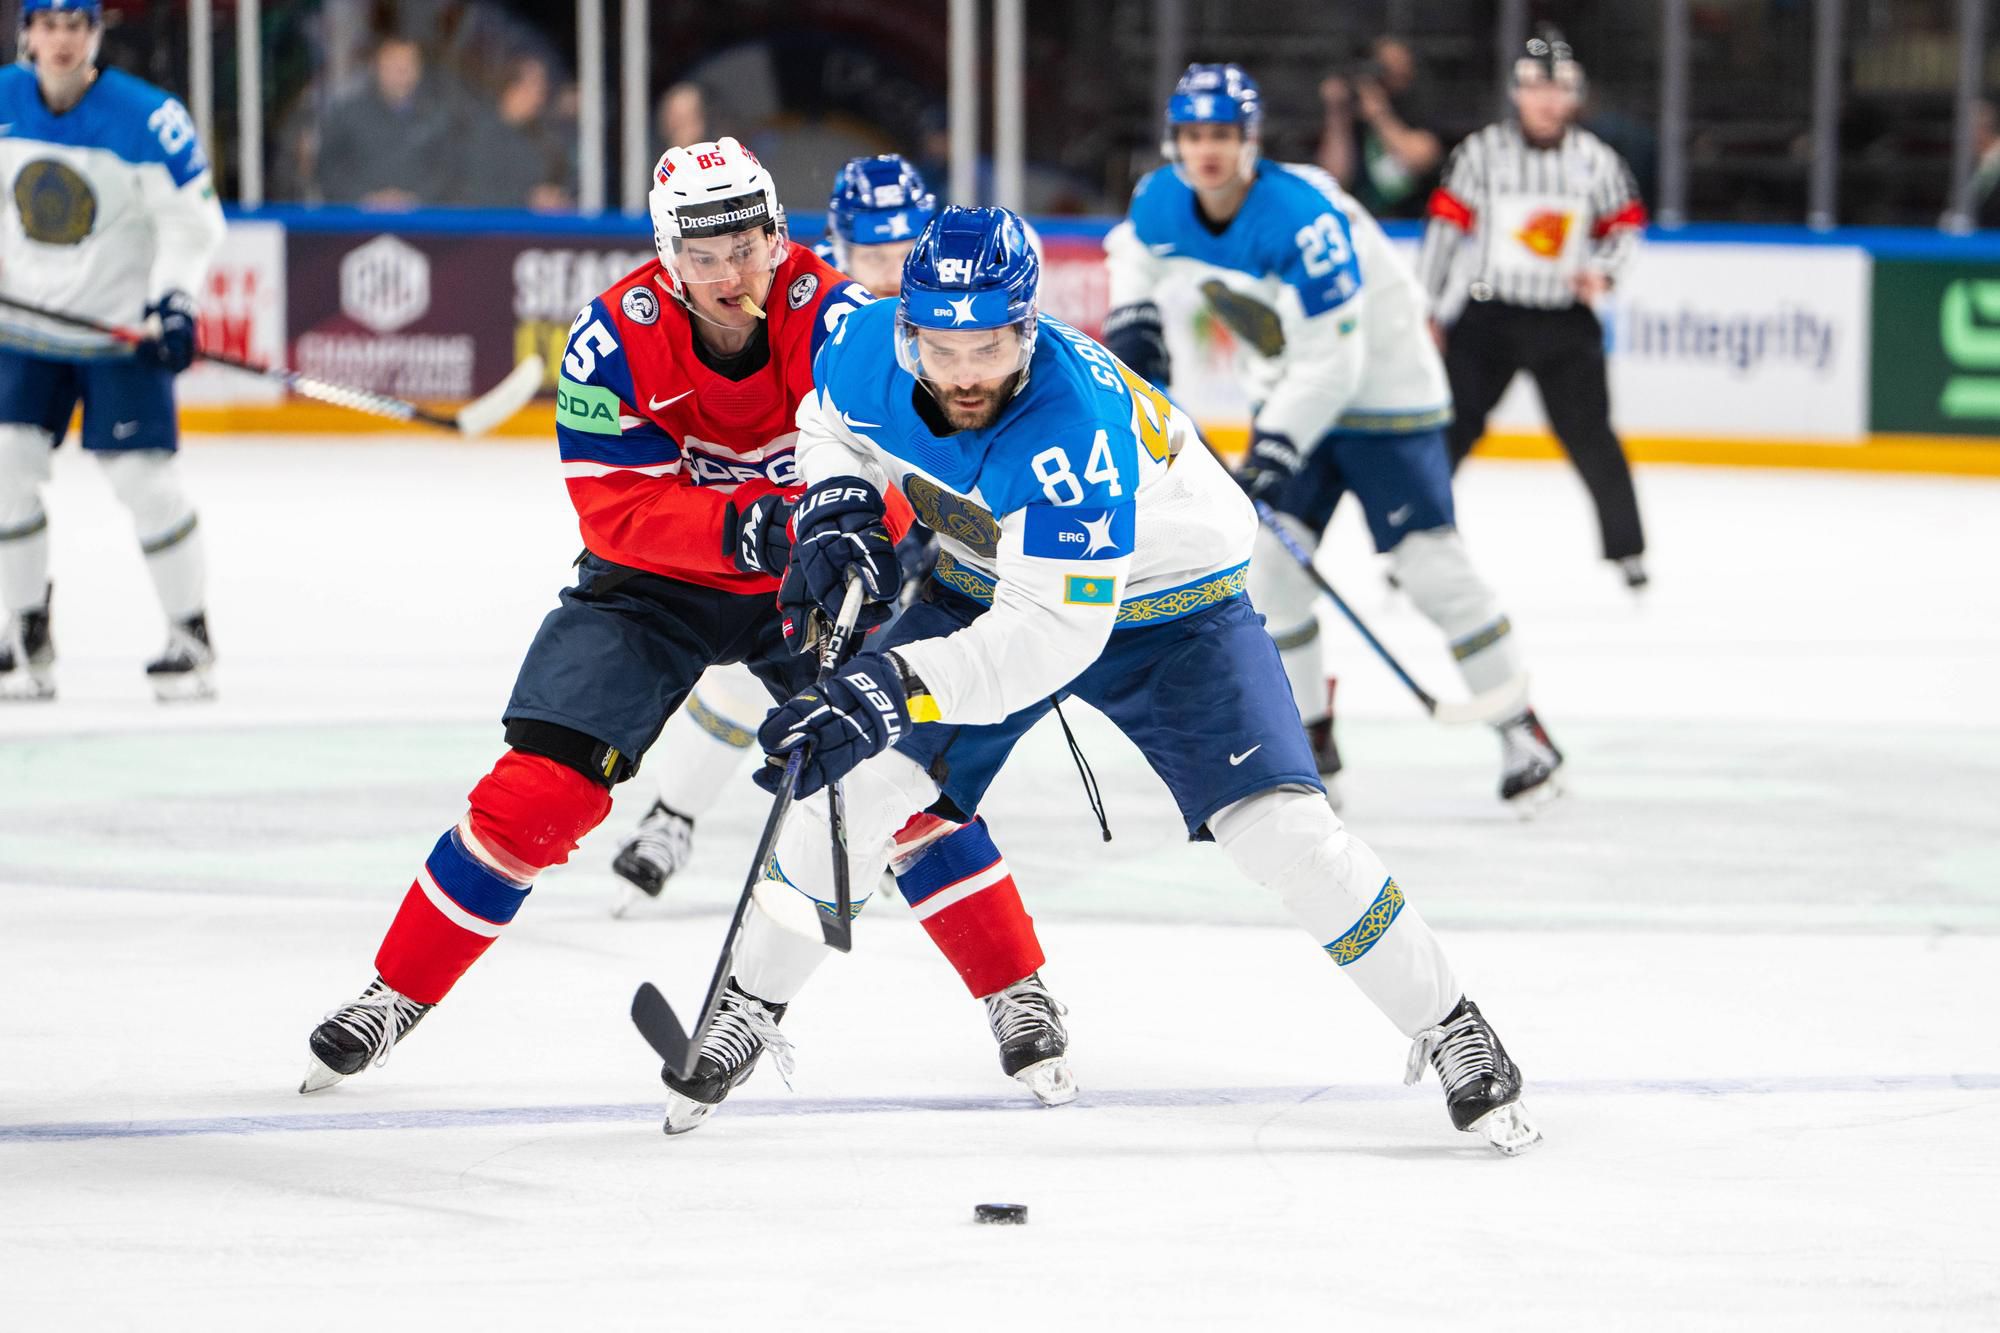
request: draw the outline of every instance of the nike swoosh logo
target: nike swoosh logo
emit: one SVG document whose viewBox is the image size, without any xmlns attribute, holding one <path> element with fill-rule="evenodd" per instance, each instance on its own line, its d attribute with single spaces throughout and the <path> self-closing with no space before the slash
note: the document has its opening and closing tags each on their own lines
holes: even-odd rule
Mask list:
<svg viewBox="0 0 2000 1333">
<path fill-rule="evenodd" d="M 1413 511 L 1413 505 L 1405 505 L 1393 511 L 1387 516 L 1389 523 L 1393 526 L 1397 526 L 1405 522 Z"/>
<path fill-rule="evenodd" d="M 1157 243 L 1149 245 L 1151 252 L 1157 255 L 1167 255 L 1173 253 L 1176 248 L 1175 243 Z"/>
<path fill-rule="evenodd" d="M 880 428 L 882 423 L 876 423 L 858 419 L 842 411 L 840 420 L 852 430 Z"/>
<path fill-rule="evenodd" d="M 1262 748 L 1261 743 L 1240 754 L 1232 754 L 1229 758 L 1230 766 L 1237 766 L 1252 755 Z"/>
<path fill-rule="evenodd" d="M 118 422 L 113 425 L 112 431 L 114 438 L 123 439 L 131 437 L 139 429 L 140 423 L 136 421 Z"/>
<path fill-rule="evenodd" d="M 665 400 L 661 400 L 649 398 L 648 407 L 650 411 L 659 411 L 690 395 L 694 390 L 690 390 Z"/>
</svg>

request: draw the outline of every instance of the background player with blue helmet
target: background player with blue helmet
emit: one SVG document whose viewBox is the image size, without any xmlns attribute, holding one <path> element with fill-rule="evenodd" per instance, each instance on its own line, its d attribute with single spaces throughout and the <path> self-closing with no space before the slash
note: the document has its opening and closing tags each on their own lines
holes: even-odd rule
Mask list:
<svg viewBox="0 0 2000 1333">
<path fill-rule="evenodd" d="M 1135 742 L 1174 794 L 1191 837 L 1212 836 L 1248 876 L 1271 888 L 1375 1003 L 1440 1070 L 1455 1123 L 1516 1152 L 1538 1137 L 1519 1107 L 1520 1075 L 1459 985 L 1439 944 L 1370 849 L 1347 833 L 1325 800 L 1271 640 L 1240 588 L 1256 523 L 1250 507 L 1179 411 L 1086 335 L 1038 312 L 1039 265 L 1017 218 L 1004 210 L 947 208 L 926 229 L 907 263 L 900 300 L 857 310 L 823 348 L 799 420 L 803 494 L 783 600 L 827 607 L 853 572 L 877 600 L 896 588 L 882 493 L 895 486 L 939 535 L 945 554 L 923 599 L 832 676 L 771 712 L 758 737 L 775 756 L 805 745 L 802 791 L 844 779 L 854 883 L 866 884 L 902 821 L 942 799 L 969 816 L 1016 741 L 1065 693 L 1103 711 Z M 735 959 L 734 1006 L 759 1020 L 705 1042 L 697 1072 L 704 1098 L 669 1100 L 668 1129 L 697 1125 L 770 1044 L 782 1065 L 790 1054 L 774 1023 L 825 954 L 816 917 L 833 901 L 824 800 L 810 800 L 783 830 L 772 877 L 757 888 Z"/>
<path fill-rule="evenodd" d="M 725 796 L 751 752 L 754 729 L 769 705 L 768 691 L 742 666 L 722 666 L 708 670 L 682 710 L 669 720 L 655 746 L 661 788 L 651 808 L 614 856 L 613 869 L 626 883 L 612 910 L 623 916 L 646 897 L 658 898 L 667 882 L 691 857 L 695 824 Z M 898 154 L 853 158 L 836 175 L 828 207 L 826 235 L 815 248 L 817 255 L 879 297 L 894 298 L 899 290 L 903 263 L 920 231 L 936 211 L 936 199 L 916 169 Z M 902 548 L 912 577 L 927 572 L 936 554 L 925 533 L 913 527 Z"/>
<path fill-rule="evenodd" d="M 166 649 L 145 671 L 161 699 L 207 697 L 212 656 L 204 610 L 205 562 L 196 516 L 178 477 L 173 378 L 194 356 L 196 325 L 193 299 L 225 230 L 209 169 L 187 110 L 169 94 L 120 71 L 95 68 L 103 20 L 97 0 L 24 0 L 21 62 L 0 70 L 0 293 L 32 304 L 119 325 L 147 325 L 154 336 L 134 348 L 11 312 L 0 323 L 0 594 L 8 624 L 0 645 L 0 697 L 42 699 L 54 696 L 48 525 L 39 493 L 77 403 L 83 407 L 82 446 L 96 456 L 113 490 L 130 511 L 169 629 Z"/>
<path fill-rule="evenodd" d="M 1342 493 L 1352 490 L 1360 501 L 1378 550 L 1390 555 L 1394 577 L 1420 610 L 1446 634 L 1466 684 L 1476 693 L 1495 691 L 1513 702 L 1494 722 L 1502 740 L 1502 798 L 1550 795 L 1561 758 L 1526 702 L 1526 681 L 1507 617 L 1474 568 L 1456 529 L 1443 427 L 1452 419 L 1448 381 L 1426 325 L 1426 300 L 1409 267 L 1366 211 L 1318 168 L 1268 162 L 1258 155 L 1262 108 L 1257 85 L 1236 65 L 1194 65 L 1183 75 L 1168 103 L 1163 151 L 1170 165 L 1148 174 L 1136 187 L 1128 218 L 1107 235 L 1112 311 L 1106 322 L 1106 343 L 1136 370 L 1164 388 L 1172 378 L 1155 294 L 1170 281 L 1191 284 L 1235 337 L 1254 408 L 1251 448 L 1238 476 L 1252 498 L 1268 501 L 1297 531 L 1322 534 Z M 1315 586 L 1271 534 L 1264 532 L 1252 568 L 1252 595 L 1271 623 L 1323 774 L 1338 771 L 1329 682 L 1318 639 Z"/>
</svg>

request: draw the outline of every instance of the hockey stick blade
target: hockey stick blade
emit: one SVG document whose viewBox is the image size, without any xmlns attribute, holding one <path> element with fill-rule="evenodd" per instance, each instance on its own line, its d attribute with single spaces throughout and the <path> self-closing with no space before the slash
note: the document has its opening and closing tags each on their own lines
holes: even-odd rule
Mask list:
<svg viewBox="0 0 2000 1333">
<path fill-rule="evenodd" d="M 546 371 L 541 356 L 532 354 L 520 362 L 495 387 L 463 407 L 456 415 L 455 424 L 460 433 L 467 438 L 479 438 L 491 432 L 525 407 L 541 389 Z"/>
<path fill-rule="evenodd" d="M 664 1063 L 678 1071 L 692 1062 L 688 1059 L 693 1046 L 683 1025 L 662 993 L 651 982 L 641 983 L 634 995 L 630 1011 L 632 1020 L 644 1038 Z"/>
</svg>

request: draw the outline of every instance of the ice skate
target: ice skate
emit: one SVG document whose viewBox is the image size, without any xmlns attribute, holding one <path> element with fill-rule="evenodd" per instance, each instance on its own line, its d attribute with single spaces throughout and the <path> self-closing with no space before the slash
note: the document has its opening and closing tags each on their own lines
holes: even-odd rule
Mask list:
<svg viewBox="0 0 2000 1333">
<path fill-rule="evenodd" d="M 613 917 L 622 917 L 645 899 L 658 899 L 668 879 L 685 867 L 690 856 L 694 820 L 657 800 L 614 858 L 612 870 L 627 883 L 621 886 L 612 909 Z"/>
<path fill-rule="evenodd" d="M 1043 1106 L 1059 1106 L 1073 1101 L 1078 1093 L 1066 1058 L 1067 1034 L 1061 1018 L 1067 1009 L 1052 997 L 1037 973 L 983 999 L 1004 1072 L 1028 1088 Z"/>
<path fill-rule="evenodd" d="M 1496 1033 L 1473 1002 L 1465 998 L 1437 1025 L 1418 1034 L 1410 1051 L 1405 1080 L 1411 1086 L 1421 1081 L 1426 1061 L 1438 1071 L 1454 1126 L 1461 1131 L 1480 1134 L 1503 1155 L 1517 1155 L 1540 1143 L 1542 1136 L 1529 1119 L 1520 1100 L 1523 1083 L 1521 1072 L 1508 1056 Z"/>
<path fill-rule="evenodd" d="M 309 1037 L 311 1063 L 298 1091 L 308 1093 L 325 1089 L 371 1065 L 386 1065 L 392 1048 L 417 1025 L 434 1006 L 413 1001 L 376 978 L 356 1000 L 330 1013 Z"/>
<path fill-rule="evenodd" d="M 43 701 L 55 698 L 53 667 L 55 655 L 51 632 L 52 588 L 40 606 L 22 611 L 13 618 L 4 641 L 0 641 L 0 699 L 17 702 Z"/>
<path fill-rule="evenodd" d="M 768 1004 L 742 991 L 733 977 L 727 982 L 720 1008 L 703 1042 L 692 1077 L 683 1079 L 665 1067 L 661 1078 L 668 1088 L 664 1132 L 673 1136 L 699 1127 L 734 1087 L 749 1079 L 761 1055 L 768 1048 L 782 1075 L 788 1079 L 794 1065 L 792 1044 L 778 1029 L 787 1006 Z"/>
<path fill-rule="evenodd" d="M 207 700 L 216 697 L 210 673 L 216 657 L 210 642 L 204 613 L 198 612 L 170 626 L 168 641 L 160 657 L 149 663 L 144 670 L 159 703 Z"/>
<path fill-rule="evenodd" d="M 1499 795 L 1524 818 L 1529 818 L 1561 795 L 1562 788 L 1557 776 L 1564 762 L 1563 755 L 1554 745 L 1533 711 L 1529 710 L 1498 727 L 1503 747 L 1503 772 Z"/>
</svg>

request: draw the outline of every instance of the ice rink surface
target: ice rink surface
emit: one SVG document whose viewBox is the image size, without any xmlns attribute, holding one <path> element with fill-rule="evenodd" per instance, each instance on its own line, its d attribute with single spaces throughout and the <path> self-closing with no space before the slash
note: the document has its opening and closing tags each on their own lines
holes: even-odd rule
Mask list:
<svg viewBox="0 0 2000 1333">
<path fill-rule="evenodd" d="M 222 700 L 161 710 L 139 675 L 161 632 L 129 530 L 90 462 L 65 449 L 52 491 L 61 700 L 0 718 L 0 1328 L 440 1329 L 1996 1328 L 2000 1315 L 2000 484 L 1973 480 L 1651 467 L 1640 474 L 1656 587 L 1637 605 L 1601 563 L 1581 486 L 1559 465 L 1475 461 L 1460 478 L 1461 524 L 1529 650 L 1538 708 L 1569 756 L 1569 799 L 1526 825 L 1499 807 L 1493 738 L 1432 726 L 1339 625 L 1347 813 L 1434 925 L 1525 1071 L 1544 1146 L 1512 1161 L 1449 1129 L 1435 1081 L 1400 1087 L 1405 1041 L 1211 848 L 1185 845 L 1164 789 L 1102 719 L 1077 709 L 1117 839 L 1101 846 L 1057 733 L 1031 736 L 986 809 L 1052 955 L 1044 974 L 1069 1007 L 1079 1104 L 1040 1111 L 998 1072 L 982 1013 L 897 904 L 876 899 L 849 958 L 831 960 L 785 1022 L 801 1058 L 789 1092 L 768 1066 L 695 1135 L 662 1137 L 656 1065 L 624 1017 L 639 979 L 695 1004 L 763 809 L 751 786 L 700 827 L 695 864 L 645 920 L 612 921 L 611 851 L 651 798 L 643 772 L 569 865 L 547 875 L 506 937 L 386 1066 L 309 1100 L 296 1095 L 309 1027 L 368 980 L 374 945 L 417 865 L 499 749 L 497 715 L 521 652 L 577 547 L 552 448 L 365 439 L 364 443 L 195 441 L 186 458 L 210 545 Z M 1414 611 L 1389 597 L 1350 512 L 1322 563 L 1423 679 L 1454 689 L 1443 649 Z M 1027 1228 L 974 1226 L 975 1202 L 1028 1203 Z"/>
</svg>

